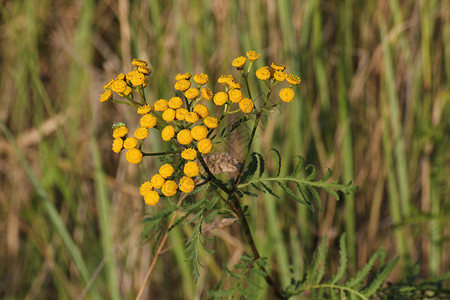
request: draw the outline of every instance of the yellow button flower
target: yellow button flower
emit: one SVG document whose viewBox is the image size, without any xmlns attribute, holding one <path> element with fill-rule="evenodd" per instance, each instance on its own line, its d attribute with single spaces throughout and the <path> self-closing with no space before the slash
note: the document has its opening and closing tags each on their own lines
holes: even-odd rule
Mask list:
<svg viewBox="0 0 450 300">
<path fill-rule="evenodd" d="M 188 112 L 185 117 L 185 120 L 190 123 L 194 123 L 198 121 L 199 117 L 197 113 L 193 112 Z"/>
<path fill-rule="evenodd" d="M 186 176 L 191 177 L 195 177 L 199 175 L 199 167 L 197 163 L 193 161 L 188 161 L 185 165 L 183 171 Z"/>
<path fill-rule="evenodd" d="M 226 84 L 231 81 L 235 81 L 234 77 L 232 76 L 234 75 L 221 75 L 218 80 L 218 83 L 225 84 Z"/>
<path fill-rule="evenodd" d="M 191 143 L 193 139 L 191 134 L 190 130 L 186 129 L 182 129 L 184 130 L 179 131 L 177 135 L 177 139 L 179 143 L 183 145 L 187 145 Z"/>
<path fill-rule="evenodd" d="M 205 118 L 209 115 L 209 111 L 207 107 L 205 105 L 201 104 L 198 104 L 194 106 L 193 111 L 198 114 L 201 119 Z"/>
<path fill-rule="evenodd" d="M 147 62 L 143 60 L 138 59 L 135 58 L 134 60 L 133 58 L 132 65 L 138 67 L 143 67 L 147 66 Z"/>
<path fill-rule="evenodd" d="M 173 138 L 175 134 L 175 130 L 173 126 L 169 125 L 162 130 L 161 134 L 162 138 L 164 141 L 168 141 Z"/>
<path fill-rule="evenodd" d="M 236 58 L 232 61 L 232 66 L 238 68 L 238 69 L 242 69 L 246 62 L 246 58 L 242 56 L 240 56 Z"/>
<path fill-rule="evenodd" d="M 140 186 L 139 191 L 142 196 L 144 196 L 148 193 L 153 190 L 153 186 L 151 182 L 152 181 L 147 181 L 145 182 Z"/>
<path fill-rule="evenodd" d="M 237 103 L 238 103 L 242 100 L 243 96 L 242 92 L 238 89 L 231 89 L 228 93 L 229 98 L 232 102 Z"/>
<path fill-rule="evenodd" d="M 151 179 L 151 184 L 152 184 L 154 188 L 161 188 L 163 185 L 165 181 L 165 179 L 159 174 L 155 174 Z"/>
<path fill-rule="evenodd" d="M 161 111 L 159 112 L 165 111 L 168 107 L 168 101 L 164 99 L 158 99 L 154 104 L 153 110 L 154 109 L 156 111 Z"/>
<path fill-rule="evenodd" d="M 296 85 L 300 83 L 301 81 L 302 80 L 298 77 L 293 75 L 288 75 L 290 76 L 287 76 L 286 80 L 289 84 L 294 85 Z"/>
<path fill-rule="evenodd" d="M 158 193 L 155 191 L 150 191 L 144 196 L 144 200 L 146 204 L 152 206 L 156 205 L 159 201 L 160 197 Z"/>
<path fill-rule="evenodd" d="M 195 187 L 195 183 L 194 182 L 190 177 L 184 176 L 180 179 L 179 184 L 179 190 L 185 193 L 189 193 L 193 191 Z"/>
<path fill-rule="evenodd" d="M 110 85 L 112 91 L 117 93 L 121 93 L 125 92 L 125 91 L 127 87 L 127 83 L 123 80 L 114 80 L 114 82 Z"/>
<path fill-rule="evenodd" d="M 241 89 L 242 87 L 243 86 L 239 83 L 232 81 L 231 81 L 227 83 L 229 87 L 229 88 L 234 89 Z"/>
<path fill-rule="evenodd" d="M 199 141 L 197 145 L 198 151 L 204 154 L 211 152 L 213 146 L 212 141 L 206 138 L 204 139 Z"/>
<path fill-rule="evenodd" d="M 213 95 L 212 91 L 208 88 L 205 87 L 201 89 L 201 94 L 204 99 L 208 101 L 210 101 L 212 99 Z"/>
<path fill-rule="evenodd" d="M 169 177 L 173 174 L 174 170 L 173 166 L 169 164 L 165 164 L 161 166 L 159 170 L 159 174 L 164 178 L 168 178 Z"/>
<path fill-rule="evenodd" d="M 274 79 L 280 82 L 284 81 L 287 77 L 287 74 L 283 73 L 285 72 L 280 71 L 276 71 L 273 75 Z"/>
<path fill-rule="evenodd" d="M 137 113 L 143 115 L 149 113 L 151 110 L 152 109 L 150 105 L 146 104 L 148 105 L 144 105 L 139 107 L 138 106 Z"/>
<path fill-rule="evenodd" d="M 146 114 L 141 117 L 140 122 L 141 127 L 148 128 L 152 128 L 156 125 L 157 121 L 156 117 L 150 114 Z"/>
<path fill-rule="evenodd" d="M 113 130 L 113 138 L 118 138 L 123 137 L 129 133 L 128 128 L 125 126 L 119 126 Z"/>
<path fill-rule="evenodd" d="M 119 81 L 120 80 L 124 80 L 126 76 L 124 73 L 120 73 L 116 78 L 117 79 L 114 79 Z"/>
<path fill-rule="evenodd" d="M 140 127 L 135 130 L 134 135 L 138 140 L 142 140 L 148 137 L 149 133 L 148 129 L 143 127 Z"/>
<path fill-rule="evenodd" d="M 166 122 L 170 122 L 174 120 L 176 115 L 176 113 L 174 109 L 168 108 L 163 112 L 162 117 Z"/>
<path fill-rule="evenodd" d="M 123 145 L 126 150 L 131 149 L 136 147 L 138 143 L 138 140 L 134 137 L 129 137 L 127 138 L 126 138 Z"/>
<path fill-rule="evenodd" d="M 127 151 L 126 156 L 127 161 L 132 164 L 137 164 L 141 162 L 143 157 L 143 156 L 142 152 L 138 149 L 136 148 L 132 148 Z"/>
<path fill-rule="evenodd" d="M 190 81 L 186 80 L 180 80 L 176 82 L 174 86 L 175 90 L 184 91 L 185 91 L 190 88 L 191 84 Z"/>
<path fill-rule="evenodd" d="M 104 84 L 104 88 L 105 90 L 109 89 L 114 81 L 114 79 L 110 80 L 105 86 Z"/>
<path fill-rule="evenodd" d="M 99 100 L 100 102 L 104 102 L 107 101 L 112 98 L 113 92 L 110 90 L 106 90 L 105 92 L 100 95 Z"/>
<path fill-rule="evenodd" d="M 213 99 L 215 104 L 218 105 L 223 105 L 227 102 L 228 98 L 228 94 L 224 92 L 219 92 L 215 94 Z"/>
<path fill-rule="evenodd" d="M 185 93 L 185 97 L 188 99 L 193 99 L 197 97 L 200 93 L 200 91 L 196 88 L 189 88 Z"/>
<path fill-rule="evenodd" d="M 261 68 L 256 71 L 256 77 L 261 80 L 266 80 L 270 78 L 271 76 L 271 74 L 269 68 L 266 66 Z"/>
<path fill-rule="evenodd" d="M 285 66 L 284 65 L 272 63 L 271 66 L 272 69 L 276 71 L 283 71 L 285 70 Z"/>
<path fill-rule="evenodd" d="M 196 150 L 192 148 L 188 148 L 188 149 L 183 150 L 181 154 L 181 157 L 186 160 L 194 160 L 197 156 L 197 152 Z"/>
<path fill-rule="evenodd" d="M 185 80 L 189 80 L 191 78 L 191 74 L 189 73 L 178 73 L 180 74 L 176 75 L 175 79 L 176 81 Z"/>
<path fill-rule="evenodd" d="M 122 93 L 126 96 L 128 96 L 132 91 L 131 87 L 127 86 L 124 92 Z M 123 97 L 122 94 L 121 96 Z"/>
<path fill-rule="evenodd" d="M 133 85 L 134 86 L 138 86 L 144 84 L 145 80 L 145 78 L 144 74 L 141 73 L 136 71 L 133 75 L 130 80 Z"/>
<path fill-rule="evenodd" d="M 198 126 L 194 126 L 191 130 L 191 134 L 194 139 L 198 141 L 199 141 L 207 137 L 208 131 L 208 129 L 204 126 L 200 125 Z"/>
<path fill-rule="evenodd" d="M 249 114 L 250 113 L 253 111 L 254 105 L 251 99 L 247 98 L 243 98 L 239 104 L 239 106 L 242 112 Z"/>
<path fill-rule="evenodd" d="M 116 138 L 113 140 L 112 147 L 113 152 L 118 153 L 122 150 L 123 146 L 123 142 L 122 138 Z"/>
<path fill-rule="evenodd" d="M 185 120 L 186 115 L 190 112 L 186 109 L 184 108 L 180 108 L 176 110 L 176 119 L 181 121 Z"/>
<path fill-rule="evenodd" d="M 259 54 L 254 51 L 248 51 L 246 54 L 249 60 L 253 62 L 257 60 L 260 56 L 260 54 Z"/>
<path fill-rule="evenodd" d="M 165 196 L 169 197 L 174 195 L 177 193 L 177 189 L 178 187 L 175 181 L 171 180 L 167 180 L 164 184 L 161 189 L 161 191 Z"/>
<path fill-rule="evenodd" d="M 279 93 L 279 95 L 282 101 L 289 103 L 290 102 L 294 99 L 295 94 L 293 90 L 290 88 L 283 88 Z"/>
<path fill-rule="evenodd" d="M 181 107 L 183 103 L 182 99 L 179 97 L 172 97 L 169 101 L 168 106 L 169 104 L 169 107 L 173 109 L 177 109 Z"/>
<path fill-rule="evenodd" d="M 149 75 L 151 73 L 151 69 L 145 66 L 141 67 L 138 67 L 137 71 L 142 74 L 145 75 Z"/>
<path fill-rule="evenodd" d="M 205 117 L 204 124 L 209 128 L 217 128 L 218 126 L 218 120 L 214 117 L 207 117 L 206 119 Z"/>
<path fill-rule="evenodd" d="M 195 75 L 194 76 L 193 78 L 196 83 L 200 85 L 203 85 L 209 82 L 209 80 L 208 75 L 207 75 L 203 73 L 199 73 Z"/>
</svg>

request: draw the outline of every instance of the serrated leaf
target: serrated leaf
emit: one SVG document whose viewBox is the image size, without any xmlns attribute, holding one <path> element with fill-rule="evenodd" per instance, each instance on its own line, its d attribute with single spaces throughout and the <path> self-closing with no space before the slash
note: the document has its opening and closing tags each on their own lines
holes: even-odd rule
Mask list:
<svg viewBox="0 0 450 300">
<path fill-rule="evenodd" d="M 331 284 L 335 284 L 336 283 L 342 278 L 345 273 L 347 269 L 347 264 L 348 260 L 347 259 L 346 238 L 346 235 L 345 233 L 341 235 L 340 240 L 340 248 L 339 255 L 340 253 L 339 266 L 335 276 L 331 279 Z"/>
<path fill-rule="evenodd" d="M 279 176 L 280 175 L 281 167 L 281 156 L 278 150 L 274 148 L 270 148 L 272 149 L 269 149 L 269 151 L 274 151 L 276 154 L 278 158 L 278 165 L 277 172 L 276 176 Z"/>
<path fill-rule="evenodd" d="M 265 190 L 266 191 L 270 194 L 278 199 L 279 199 L 279 196 L 274 193 L 267 185 L 262 182 L 261 183 L 261 184 Z"/>
<path fill-rule="evenodd" d="M 378 290 L 389 275 L 392 272 L 399 260 L 398 256 L 393 262 L 384 267 L 382 271 L 376 275 L 376 277 L 371 283 L 363 292 L 365 296 L 369 297 L 373 295 Z"/>
<path fill-rule="evenodd" d="M 309 172 L 309 174 L 306 178 L 307 181 L 311 181 L 315 179 L 317 175 L 316 168 L 311 164 L 310 164 L 306 166 L 305 171 L 308 175 Z"/>
<path fill-rule="evenodd" d="M 381 255 L 384 251 L 384 250 L 385 249 L 381 248 L 372 255 L 369 260 L 363 268 L 351 279 L 345 284 L 348 287 L 354 287 L 358 285 L 365 280 L 376 261 Z"/>
</svg>

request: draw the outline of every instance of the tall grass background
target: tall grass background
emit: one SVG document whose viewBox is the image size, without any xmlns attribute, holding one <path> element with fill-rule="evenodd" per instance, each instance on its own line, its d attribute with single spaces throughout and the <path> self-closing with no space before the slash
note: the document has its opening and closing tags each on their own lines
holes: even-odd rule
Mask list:
<svg viewBox="0 0 450 300">
<path fill-rule="evenodd" d="M 252 229 L 261 254 L 268 257 L 278 282 L 285 286 L 294 274 L 298 278 L 321 238 L 327 236 L 334 269 L 338 260 L 337 241 L 340 234 L 346 231 L 351 267 L 349 273 L 357 271 L 379 247 L 386 247 L 389 260 L 399 256 L 401 261 L 389 279 L 395 282 L 415 272 L 425 279 L 450 271 L 450 135 L 450 1 L 427 0 L 329 1 L 312 0 L 296 1 L 275 0 L 247 1 L 196 0 L 192 1 L 110 1 L 19 0 L 0 2 L 0 74 L 0 294 L 3 299 L 130 299 L 136 296 L 152 259 L 152 245 L 143 241 L 141 219 L 153 210 L 144 204 L 137 188 L 157 165 L 149 162 L 138 168 L 111 151 L 111 126 L 114 121 L 136 122 L 135 114 L 124 107 L 98 103 L 104 84 L 119 73 L 130 71 L 132 58 L 149 59 L 152 72 L 149 85 L 151 100 L 173 96 L 174 76 L 180 72 L 205 72 L 214 80 L 221 74 L 232 73 L 231 60 L 249 49 L 263 54 L 259 66 L 273 62 L 286 64 L 287 72 L 302 77 L 294 102 L 264 120 L 253 149 L 270 158 L 269 148 L 278 148 L 283 157 L 283 168 L 289 169 L 299 154 L 324 171 L 329 167 L 346 182 L 351 180 L 360 187 L 356 193 L 336 201 L 323 193 L 323 210 L 315 213 L 288 198 L 278 199 L 265 195 L 249 203 Z M 237 225 L 214 228 L 216 239 L 210 246 L 218 251 L 212 255 L 203 252 L 200 280 L 195 285 L 182 248 L 190 229 L 173 230 L 142 299 L 200 299 L 217 283 L 225 265 L 232 266 L 247 249 Z M 227 151 L 240 158 L 244 140 L 235 138 L 227 143 Z M 156 151 L 164 147 L 155 136 L 151 148 Z"/>
</svg>

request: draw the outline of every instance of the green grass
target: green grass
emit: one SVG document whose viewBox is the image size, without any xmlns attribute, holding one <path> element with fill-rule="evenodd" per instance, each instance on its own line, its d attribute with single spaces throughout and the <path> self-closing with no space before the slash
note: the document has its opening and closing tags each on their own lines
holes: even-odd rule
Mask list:
<svg viewBox="0 0 450 300">
<path fill-rule="evenodd" d="M 132 298 L 136 296 L 152 258 L 152 245 L 141 242 L 142 216 L 153 209 L 145 206 L 136 189 L 151 173 L 157 164 L 153 161 L 138 168 L 128 165 L 122 155 L 115 155 L 110 149 L 112 123 L 120 120 L 133 125 L 137 118 L 125 108 L 97 102 L 104 84 L 120 72 L 130 70 L 129 62 L 135 57 L 150 60 L 152 72 L 147 95 L 152 99 L 173 97 L 173 77 L 180 72 L 205 72 L 215 81 L 219 75 L 232 72 L 231 59 L 254 49 L 263 56 L 258 65 L 286 62 L 287 73 L 300 75 L 302 82 L 295 90 L 296 98 L 289 108 L 264 119 L 258 134 L 253 149 L 268 157 L 272 146 L 283 154 L 283 169 L 288 170 L 300 154 L 323 171 L 330 167 L 344 181 L 353 180 L 360 190 L 338 202 L 323 195 L 323 211 L 315 214 L 287 197 L 282 199 L 267 198 L 249 202 L 252 230 L 263 255 L 268 256 L 279 283 L 286 284 L 290 281 L 290 265 L 297 276 L 323 236 L 327 236 L 332 255 L 337 256 L 337 236 L 346 231 L 351 270 L 357 270 L 381 246 L 386 247 L 389 258 L 400 256 L 401 263 L 390 279 L 397 280 L 408 275 L 416 262 L 424 279 L 450 270 L 449 222 L 446 218 L 450 212 L 450 158 L 448 152 L 450 145 L 450 5 L 449 1 L 299 1 L 137 1 L 121 6 L 105 1 L 88 1 L 70 5 L 63 1 L 6 1 L 0 8 L 2 32 L 0 96 L 0 189 L 2 248 L 0 252 L 1 299 L 75 299 Z M 147 298 L 201 297 L 219 281 L 221 270 L 234 255 L 246 250 L 238 227 L 223 228 L 212 246 L 219 250 L 211 256 L 204 253 L 205 267 L 198 287 L 192 282 L 190 265 L 184 265 L 183 244 L 190 230 L 173 232 L 166 250 L 157 265 L 144 294 Z M 224 149 L 241 159 L 245 137 L 229 141 Z M 158 143 L 155 135 L 151 150 L 160 151 L 165 146 Z M 264 86 L 252 82 L 254 96 Z M 274 163 L 268 162 L 268 170 L 274 170 Z"/>
</svg>

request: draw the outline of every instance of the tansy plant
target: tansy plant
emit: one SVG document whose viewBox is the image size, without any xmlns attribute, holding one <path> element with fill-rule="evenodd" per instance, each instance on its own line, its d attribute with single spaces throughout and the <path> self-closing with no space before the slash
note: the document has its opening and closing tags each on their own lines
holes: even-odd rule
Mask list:
<svg viewBox="0 0 450 300">
<path fill-rule="evenodd" d="M 312 165 L 305 166 L 303 159 L 299 160 L 297 166 L 290 175 L 280 175 L 281 155 L 273 149 L 278 162 L 278 169 L 275 176 L 266 175 L 263 155 L 250 151 L 263 115 L 294 100 L 296 94 L 292 88 L 301 82 L 299 77 L 285 72 L 285 66 L 273 63 L 253 71 L 254 62 L 261 56 L 252 50 L 236 58 L 230 63 L 240 75 L 237 79 L 232 75 L 223 75 L 218 78 L 218 91 L 212 91 L 208 85 L 210 77 L 202 72 L 193 76 L 189 73 L 178 74 L 175 78 L 173 97 L 162 99 L 148 99 L 144 93 L 151 71 L 145 61 L 135 59 L 132 63 L 134 69 L 126 74 L 122 73 L 105 85 L 105 92 L 98 98 L 102 102 L 109 102 L 130 105 L 140 116 L 139 124 L 131 131 L 125 123 L 114 123 L 112 135 L 112 150 L 117 153 L 125 150 L 127 162 L 140 165 L 144 158 L 160 156 L 162 165 L 140 185 L 139 191 L 148 206 L 160 206 L 150 217 L 143 219 L 146 223 L 145 236 L 155 239 L 156 260 L 166 240 L 168 230 L 176 226 L 192 226 L 193 232 L 186 243 L 186 251 L 193 268 L 193 276 L 197 281 L 200 246 L 211 253 L 204 245 L 208 238 L 203 235 L 202 226 L 218 218 L 238 221 L 247 240 L 251 253 L 243 257 L 232 273 L 227 269 L 216 290 L 209 293 L 213 297 L 236 297 L 253 295 L 257 288 L 248 281 L 250 274 L 263 277 L 277 298 L 285 298 L 311 290 L 317 290 L 334 295 L 352 294 L 368 298 L 369 293 L 364 294 L 364 285 L 361 280 L 349 288 L 335 281 L 332 285 L 321 284 L 323 270 L 311 269 L 306 281 L 294 281 L 289 287 L 280 288 L 270 274 L 266 260 L 260 256 L 247 221 L 248 212 L 241 202 L 244 197 L 253 197 L 258 200 L 257 193 L 269 193 L 278 198 L 273 187 L 278 186 L 293 199 L 314 209 L 322 207 L 318 189 L 324 189 L 338 200 L 338 191 L 346 194 L 355 190 L 351 183 L 343 184 L 330 180 L 331 171 L 327 171 L 323 178 L 317 178 L 316 171 Z M 227 153 L 218 152 L 218 145 L 226 136 L 244 123 L 250 123 L 250 130 L 241 162 Z M 150 130 L 156 131 L 170 150 L 162 153 L 148 153 L 143 150 L 148 140 Z M 260 80 L 267 86 L 262 96 L 254 99 L 248 79 Z M 153 268 L 152 263 L 138 297 L 146 284 Z M 237 120 L 229 126 L 227 120 L 231 115 Z M 230 173 L 235 175 L 226 177 L 221 173 Z M 380 286 L 376 286 L 369 291 L 374 292 Z M 172 218 L 167 229 L 167 219 Z"/>
</svg>

